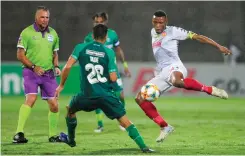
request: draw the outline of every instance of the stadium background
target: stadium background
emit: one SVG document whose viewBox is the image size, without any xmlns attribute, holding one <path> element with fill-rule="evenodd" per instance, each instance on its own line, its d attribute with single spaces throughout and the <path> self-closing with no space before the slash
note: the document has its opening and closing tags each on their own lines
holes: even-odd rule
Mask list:
<svg viewBox="0 0 245 156">
<path fill-rule="evenodd" d="M 91 31 L 92 23 L 92 16 L 99 11 L 106 11 L 109 15 L 109 27 L 116 30 L 120 38 L 122 48 L 124 49 L 126 57 L 128 61 L 155 61 L 152 55 L 150 31 L 152 27 L 151 21 L 152 15 L 157 9 L 165 10 L 169 18 L 169 25 L 175 25 L 210 37 L 223 45 L 228 46 L 232 42 L 244 50 L 244 46 L 245 8 L 245 3 L 237 1 L 235 2 L 163 2 L 76 2 L 2 2 L 2 26 L 2 60 L 7 61 L 16 61 L 16 57 L 15 53 L 17 40 L 20 33 L 24 28 L 34 22 L 34 18 L 35 10 L 38 5 L 44 5 L 50 8 L 51 13 L 50 20 L 50 26 L 54 28 L 58 33 L 60 37 L 60 50 L 59 55 L 61 60 L 66 60 L 75 44 L 81 42 L 87 33 Z M 180 44 L 180 57 L 185 62 L 222 62 L 223 58 L 215 49 L 207 45 L 203 45 L 187 40 L 184 44 Z M 244 61 L 245 56 L 244 52 L 239 61 Z"/>
<path fill-rule="evenodd" d="M 151 20 L 153 13 L 158 9 L 165 10 L 169 18 L 169 25 L 178 26 L 207 36 L 227 47 L 234 45 L 241 51 L 235 66 L 224 62 L 224 57 L 213 47 L 189 40 L 180 42 L 179 55 L 189 70 L 189 75 L 209 85 L 215 85 L 225 89 L 229 92 L 231 99 L 225 102 L 215 98 L 207 98 L 206 94 L 175 89 L 171 90 L 156 102 L 160 112 L 165 112 L 166 117 L 179 131 L 168 140 L 164 146 L 165 150 L 156 154 L 245 154 L 245 147 L 243 134 L 244 128 L 245 66 L 245 2 L 238 1 L 232 2 L 163 2 L 125 2 L 71 2 L 67 1 L 59 2 L 13 2 L 1 1 L 1 69 L 2 129 L 2 154 L 65 154 L 88 154 L 138 154 L 134 151 L 113 150 L 115 145 L 122 142 L 130 146 L 136 146 L 123 136 L 117 140 L 109 138 L 117 138 L 118 129 L 106 118 L 104 122 L 108 123 L 109 132 L 105 131 L 105 135 L 91 139 L 92 131 L 95 126 L 95 118 L 93 113 L 80 115 L 88 120 L 81 120 L 87 127 L 81 127 L 85 133 L 81 133 L 85 139 L 89 140 L 94 143 L 80 141 L 82 147 L 74 152 L 64 146 L 49 147 L 44 136 L 48 133 L 42 127 L 37 131 L 33 125 L 37 122 L 43 127 L 47 128 L 46 115 L 47 108 L 44 101 L 38 100 L 32 117 L 27 125 L 26 131 L 31 133 L 30 142 L 41 142 L 38 147 L 32 144 L 24 146 L 13 146 L 9 143 L 16 127 L 19 105 L 24 102 L 21 69 L 21 65 L 16 58 L 16 44 L 21 31 L 33 22 L 36 6 L 44 5 L 51 9 L 50 26 L 56 30 L 60 38 L 59 60 L 64 63 L 77 43 L 82 42 L 85 36 L 92 28 L 92 16 L 99 11 L 106 11 L 109 15 L 109 26 L 117 32 L 132 74 L 132 78 L 126 78 L 122 75 L 124 83 L 128 114 L 139 128 L 150 145 L 161 151 L 159 146 L 155 147 L 154 140 L 150 141 L 158 135 L 158 128 L 139 110 L 132 98 L 144 83 L 152 77 L 155 64 L 152 52 L 150 31 L 152 27 Z M 60 101 L 62 107 L 69 102 L 70 95 L 79 90 L 77 65 L 72 71 Z M 97 144 L 96 139 L 107 140 L 107 144 Z M 61 129 L 65 130 L 65 124 L 61 115 Z M 119 66 L 121 73 L 123 69 L 119 60 Z M 97 151 L 101 148 L 109 149 L 107 150 Z M 195 136 L 194 131 L 201 134 Z M 173 95 L 173 99 L 166 97 Z M 225 134 L 224 129 L 230 131 Z M 84 152 L 85 147 L 90 150 Z M 188 130 L 191 126 L 193 132 Z M 64 114 L 63 108 L 60 114 Z M 194 125 L 199 125 L 199 129 Z"/>
<path fill-rule="evenodd" d="M 151 21 L 152 15 L 157 9 L 165 10 L 169 18 L 169 25 L 175 25 L 191 31 L 205 35 L 213 39 L 223 45 L 229 47 L 233 45 L 240 49 L 240 54 L 236 61 L 243 64 L 237 66 L 243 70 L 245 61 L 245 35 L 244 31 L 245 25 L 245 3 L 237 1 L 235 2 L 140 2 L 81 2 L 78 1 L 74 2 L 2 2 L 2 40 L 1 44 L 2 48 L 2 81 L 3 82 L 2 89 L 3 95 L 21 95 L 23 92 L 20 63 L 8 65 L 7 61 L 16 62 L 16 45 L 20 32 L 27 26 L 34 22 L 34 16 L 36 7 L 40 5 L 44 5 L 50 8 L 51 15 L 50 18 L 50 26 L 54 28 L 58 32 L 60 39 L 60 45 L 59 58 L 62 62 L 66 61 L 76 44 L 82 42 L 87 33 L 91 31 L 92 27 L 92 21 L 91 17 L 98 11 L 106 11 L 109 15 L 109 27 L 113 29 L 117 32 L 127 60 L 132 73 L 132 79 L 124 79 L 124 83 L 126 96 L 134 96 L 142 84 L 152 77 L 153 68 L 155 65 L 151 45 L 151 40 L 150 31 L 152 27 Z M 181 41 L 179 47 L 179 54 L 181 59 L 192 72 L 192 76 L 210 85 L 219 85 L 219 87 L 224 88 L 236 96 L 244 96 L 245 92 L 245 85 L 243 81 L 245 74 L 240 72 L 233 66 L 231 67 L 228 63 L 224 66 L 224 57 L 213 47 L 189 40 L 185 41 Z M 77 70 L 74 69 L 73 75 L 69 79 L 71 81 L 64 93 L 71 94 L 79 89 L 78 85 L 73 86 L 73 82 L 79 83 L 76 78 Z M 205 66 L 209 63 L 212 67 L 221 66 L 218 70 Z M 120 61 L 118 61 L 120 70 L 122 72 Z M 139 83 L 140 78 L 143 82 Z"/>
</svg>

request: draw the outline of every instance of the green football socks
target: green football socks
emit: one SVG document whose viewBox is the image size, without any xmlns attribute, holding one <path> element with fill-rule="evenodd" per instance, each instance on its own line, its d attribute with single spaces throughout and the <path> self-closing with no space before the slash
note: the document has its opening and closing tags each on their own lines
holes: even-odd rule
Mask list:
<svg viewBox="0 0 245 156">
<path fill-rule="evenodd" d="M 31 107 L 27 105 L 23 104 L 22 104 L 19 111 L 19 115 L 18 124 L 17 128 L 16 133 L 20 132 L 24 132 L 24 130 L 23 130 L 27 119 L 28 119 L 29 116 L 31 111 Z"/>
<path fill-rule="evenodd" d="M 130 135 L 130 138 L 134 140 L 136 144 L 140 147 L 140 149 L 146 148 L 146 146 L 143 139 L 139 133 L 137 129 L 134 124 L 131 125 L 125 129 L 127 130 L 129 137 Z"/>
<path fill-rule="evenodd" d="M 75 129 L 77 125 L 77 118 L 76 117 L 72 118 L 66 117 L 66 122 L 68 130 L 68 134 L 69 140 L 70 142 L 74 142 L 75 140 Z"/>
<path fill-rule="evenodd" d="M 59 112 L 54 113 L 54 112 L 49 111 L 48 115 L 49 129 L 49 138 L 53 136 L 57 135 L 58 120 L 59 118 Z"/>
<path fill-rule="evenodd" d="M 103 127 L 103 120 L 102 122 L 103 117 L 103 113 L 101 109 L 96 109 L 95 112 L 96 112 L 96 116 L 97 122 L 99 127 Z"/>
</svg>

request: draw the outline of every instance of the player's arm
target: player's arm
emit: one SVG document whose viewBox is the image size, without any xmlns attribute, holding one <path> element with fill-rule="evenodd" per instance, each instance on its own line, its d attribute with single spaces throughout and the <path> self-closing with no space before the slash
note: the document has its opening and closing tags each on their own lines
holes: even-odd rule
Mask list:
<svg viewBox="0 0 245 156">
<path fill-rule="evenodd" d="M 124 72 L 126 76 L 131 77 L 131 74 L 129 70 L 127 62 L 125 60 L 124 53 L 120 46 L 116 46 L 118 47 L 115 47 L 115 50 L 120 59 L 123 64 L 124 68 Z"/>
<path fill-rule="evenodd" d="M 175 39 L 181 40 L 190 39 L 199 41 L 201 43 L 209 44 L 217 48 L 223 53 L 227 55 L 231 54 L 231 51 L 225 47 L 220 45 L 211 39 L 205 36 L 194 33 L 190 31 L 186 31 L 185 29 L 177 27 L 173 27 L 173 28 Z"/>
<path fill-rule="evenodd" d="M 56 76 L 58 76 L 62 73 L 61 72 L 59 65 L 58 57 L 58 53 L 59 52 L 55 51 L 53 53 L 53 63 Z"/>
<path fill-rule="evenodd" d="M 119 42 L 117 34 L 116 33 L 116 37 L 114 41 L 114 47 L 117 55 L 123 64 L 124 68 L 124 73 L 125 71 L 126 76 L 131 77 L 131 74 L 128 68 L 128 65 L 125 59 L 125 56 L 123 51 L 121 47 L 120 46 L 120 42 Z"/>
<path fill-rule="evenodd" d="M 63 90 L 65 83 L 70 72 L 70 70 L 74 64 L 75 64 L 77 60 L 72 56 L 74 55 L 71 55 L 68 60 L 66 64 L 62 70 L 61 74 L 61 78 L 59 86 L 57 87 L 55 93 L 54 97 L 59 97 L 60 92 Z"/>
<path fill-rule="evenodd" d="M 108 49 L 109 53 L 108 54 L 109 60 L 108 64 L 108 68 L 110 79 L 112 82 L 116 82 L 117 81 L 116 66 L 116 62 L 115 64 L 116 60 L 115 60 L 116 58 L 114 52 L 110 49 Z"/>
<path fill-rule="evenodd" d="M 119 46 L 121 45 L 119 45 L 115 47 L 115 50 L 117 55 L 120 59 L 120 60 L 123 64 L 125 62 L 125 58 L 124 53 L 121 47 Z"/>
<path fill-rule="evenodd" d="M 74 49 L 71 55 L 68 59 L 67 63 L 66 64 L 63 68 L 61 73 L 61 77 L 60 86 L 62 86 L 63 87 L 70 72 L 71 67 L 74 65 L 79 57 L 81 49 L 82 44 L 78 44 Z"/>
<path fill-rule="evenodd" d="M 26 56 L 26 51 L 28 47 L 27 44 L 28 38 L 29 38 L 27 34 L 23 31 L 20 36 L 17 44 L 17 59 L 26 67 L 31 69 L 37 74 L 40 76 L 44 74 L 44 70 L 41 67 L 37 66 L 30 61 Z"/>
<path fill-rule="evenodd" d="M 17 58 L 23 65 L 24 63 L 24 66 L 31 69 L 37 74 L 40 76 L 44 74 L 45 71 L 41 68 L 42 67 L 37 66 L 30 61 L 26 56 L 25 54 L 25 50 L 22 48 L 18 48 L 17 51 Z"/>
<path fill-rule="evenodd" d="M 34 64 L 27 58 L 25 54 L 25 50 L 22 48 L 17 48 L 17 59 L 27 67 L 30 68 L 32 68 Z"/>
<path fill-rule="evenodd" d="M 70 56 L 67 62 L 62 70 L 61 75 L 61 77 L 60 86 L 64 87 L 64 85 L 70 72 L 70 70 L 74 64 L 75 64 L 77 60 L 72 56 Z"/>
<path fill-rule="evenodd" d="M 59 43 L 59 38 L 57 34 L 56 36 L 56 40 L 54 45 L 53 54 L 53 63 L 56 76 L 58 76 L 62 73 L 61 72 L 59 65 L 58 57 Z"/>
<path fill-rule="evenodd" d="M 116 82 L 117 81 L 117 77 L 116 72 L 110 72 L 110 79 L 112 82 Z"/>
<path fill-rule="evenodd" d="M 17 58 L 22 64 L 28 68 L 32 68 L 34 64 L 27 58 L 25 54 L 26 54 L 26 51 L 28 47 L 28 43 L 27 45 L 29 37 L 27 33 L 24 31 L 26 30 L 22 31 L 18 40 L 17 47 Z"/>
<path fill-rule="evenodd" d="M 65 83 L 70 72 L 70 70 L 72 67 L 76 62 L 79 57 L 80 51 L 79 46 L 81 45 L 77 45 L 74 49 L 71 56 L 69 58 L 66 64 L 63 68 L 61 73 L 61 77 L 60 84 L 56 89 L 54 98 L 55 97 L 59 97 L 60 92 L 63 90 Z"/>
<path fill-rule="evenodd" d="M 217 48 L 223 53 L 226 55 L 232 54 L 231 53 L 231 51 L 227 48 L 223 46 L 222 46 L 213 40 L 203 35 L 196 34 L 191 32 L 188 33 L 190 39 L 196 40 L 200 42 L 201 43 L 212 45 L 212 46 Z"/>
<path fill-rule="evenodd" d="M 53 53 L 53 63 L 54 67 L 59 67 L 58 57 L 58 53 L 59 52 L 55 51 Z"/>
<path fill-rule="evenodd" d="M 53 50 L 53 63 L 54 67 L 59 67 L 58 57 L 59 43 L 59 38 L 57 34 L 56 33 L 56 38 Z"/>
</svg>

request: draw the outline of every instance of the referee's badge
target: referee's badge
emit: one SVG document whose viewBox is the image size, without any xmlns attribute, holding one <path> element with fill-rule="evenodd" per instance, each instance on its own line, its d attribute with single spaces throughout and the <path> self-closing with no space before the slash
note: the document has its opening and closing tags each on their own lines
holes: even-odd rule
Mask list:
<svg viewBox="0 0 245 156">
<path fill-rule="evenodd" d="M 54 39 L 52 35 L 48 34 L 47 39 L 49 42 L 53 42 Z"/>
</svg>

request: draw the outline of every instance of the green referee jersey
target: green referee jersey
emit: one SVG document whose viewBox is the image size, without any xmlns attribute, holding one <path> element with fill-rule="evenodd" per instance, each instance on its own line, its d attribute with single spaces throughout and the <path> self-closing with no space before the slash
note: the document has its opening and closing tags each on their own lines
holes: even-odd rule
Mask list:
<svg viewBox="0 0 245 156">
<path fill-rule="evenodd" d="M 41 67 L 45 70 L 48 70 L 53 68 L 53 52 L 59 50 L 59 40 L 58 36 L 56 32 L 53 28 L 49 27 L 44 31 L 40 32 L 36 24 L 34 23 L 23 30 L 20 35 L 17 46 L 18 48 L 22 48 L 24 49 L 26 53 L 26 57 L 34 64 Z"/>
</svg>

